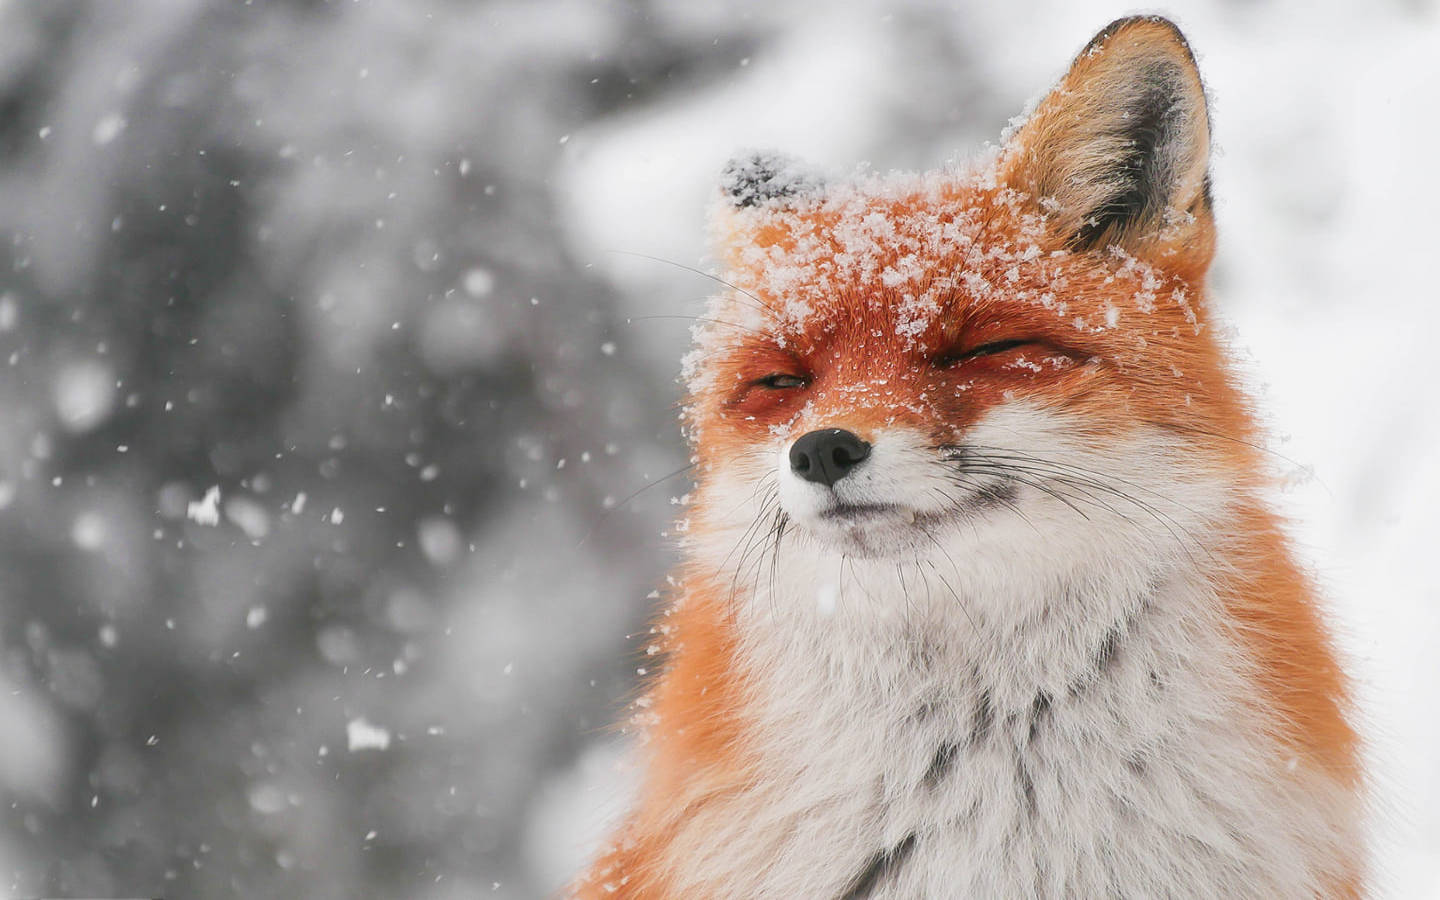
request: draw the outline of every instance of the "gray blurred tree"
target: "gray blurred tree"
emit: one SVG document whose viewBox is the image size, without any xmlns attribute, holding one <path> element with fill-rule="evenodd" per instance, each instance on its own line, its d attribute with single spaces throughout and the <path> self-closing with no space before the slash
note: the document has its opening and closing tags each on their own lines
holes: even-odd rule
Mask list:
<svg viewBox="0 0 1440 900">
<path fill-rule="evenodd" d="M 516 829 L 533 785 L 607 721 L 629 682 L 622 635 L 636 627 L 662 563 L 655 512 L 603 516 L 604 500 L 677 463 L 670 385 L 601 346 L 625 342 L 610 294 L 568 252 L 552 211 L 550 179 L 563 135 L 595 118 L 731 68 L 751 39 L 743 26 L 717 37 L 633 5 L 560 3 L 57 1 L 0 7 L 0 307 L 6 425 L 0 441 L 0 641 L 7 684 L 41 704 L 5 726 L 24 731 L 10 813 L 4 820 L 18 894 L 357 897 L 448 896 L 452 885 L 501 884 L 500 896 L 531 896 Z M 383 728 L 389 749 L 349 751 L 346 735 L 357 722 Z M 219 524 L 207 524 L 204 494 L 219 487 Z"/>
</svg>

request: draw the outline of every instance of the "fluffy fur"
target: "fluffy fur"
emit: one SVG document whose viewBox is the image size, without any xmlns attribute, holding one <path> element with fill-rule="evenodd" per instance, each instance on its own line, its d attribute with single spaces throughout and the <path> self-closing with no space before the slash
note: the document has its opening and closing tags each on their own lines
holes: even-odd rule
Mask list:
<svg viewBox="0 0 1440 900">
<path fill-rule="evenodd" d="M 782 191 L 731 185 L 716 226 L 732 292 L 717 298 L 689 367 L 698 480 L 678 589 L 654 628 L 667 664 L 637 706 L 646 774 L 639 803 L 575 894 L 582 897 L 1339 897 L 1361 893 L 1360 774 L 1346 688 L 1308 584 L 1265 502 L 1266 462 L 1202 300 L 1215 234 L 1208 205 L 1206 103 L 1189 49 L 1168 21 L 1125 19 L 1102 31 L 991 164 L 973 171 Z M 844 427 L 871 445 L 870 457 L 831 487 L 804 480 L 790 468 L 787 449 L 802 433 Z M 794 182 L 772 156 L 757 171 Z"/>
</svg>

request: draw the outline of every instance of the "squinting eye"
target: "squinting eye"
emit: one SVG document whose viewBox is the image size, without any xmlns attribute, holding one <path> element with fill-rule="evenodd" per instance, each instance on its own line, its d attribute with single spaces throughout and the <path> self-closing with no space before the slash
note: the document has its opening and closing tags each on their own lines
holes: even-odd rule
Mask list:
<svg viewBox="0 0 1440 900">
<path fill-rule="evenodd" d="M 941 368 L 949 367 L 968 360 L 980 357 L 998 354 L 1033 342 L 1021 339 L 1013 339 L 981 345 L 963 352 L 943 354 L 935 358 L 935 365 Z"/>
<path fill-rule="evenodd" d="M 809 384 L 809 379 L 805 377 L 780 373 L 776 373 L 757 380 L 753 384 L 769 389 L 776 390 L 802 388 Z"/>
</svg>

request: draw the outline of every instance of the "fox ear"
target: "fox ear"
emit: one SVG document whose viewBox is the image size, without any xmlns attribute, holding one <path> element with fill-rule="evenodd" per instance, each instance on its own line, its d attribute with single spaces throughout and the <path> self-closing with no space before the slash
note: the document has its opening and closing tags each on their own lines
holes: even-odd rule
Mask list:
<svg viewBox="0 0 1440 900">
<path fill-rule="evenodd" d="M 1131 17 L 1112 22 L 1080 52 L 1060 84 L 1044 99 L 1007 144 L 1002 160 L 1002 181 L 1039 199 L 1055 232 L 1070 250 L 1085 251 L 1119 245 L 1130 251 L 1199 254 L 1195 260 L 1204 268 L 1214 250 L 1209 184 L 1209 128 L 1206 98 L 1195 60 L 1182 34 L 1173 23 L 1161 17 Z"/>
<path fill-rule="evenodd" d="M 721 176 L 721 190 L 733 207 L 742 208 L 773 204 L 785 206 L 819 193 L 823 186 L 823 179 L 813 170 L 794 158 L 771 151 L 754 151 L 732 159 L 726 164 Z"/>
</svg>

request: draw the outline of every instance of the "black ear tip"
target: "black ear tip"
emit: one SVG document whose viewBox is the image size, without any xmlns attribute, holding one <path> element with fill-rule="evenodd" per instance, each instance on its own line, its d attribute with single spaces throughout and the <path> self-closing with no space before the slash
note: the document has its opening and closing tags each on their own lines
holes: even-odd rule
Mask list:
<svg viewBox="0 0 1440 900">
<path fill-rule="evenodd" d="M 1136 15 L 1116 19 L 1106 26 L 1091 39 L 1082 52 L 1082 56 L 1092 51 L 1098 50 L 1112 38 L 1121 32 L 1133 29 L 1147 30 L 1153 33 L 1162 32 L 1181 47 L 1194 60 L 1189 44 L 1179 26 L 1171 19 L 1158 15 Z"/>
<path fill-rule="evenodd" d="M 720 183 L 721 189 L 734 205 L 742 208 L 755 206 L 781 199 L 797 198 L 818 192 L 824 182 L 819 176 L 792 157 L 772 151 L 753 151 L 730 160 L 723 169 Z"/>
</svg>

